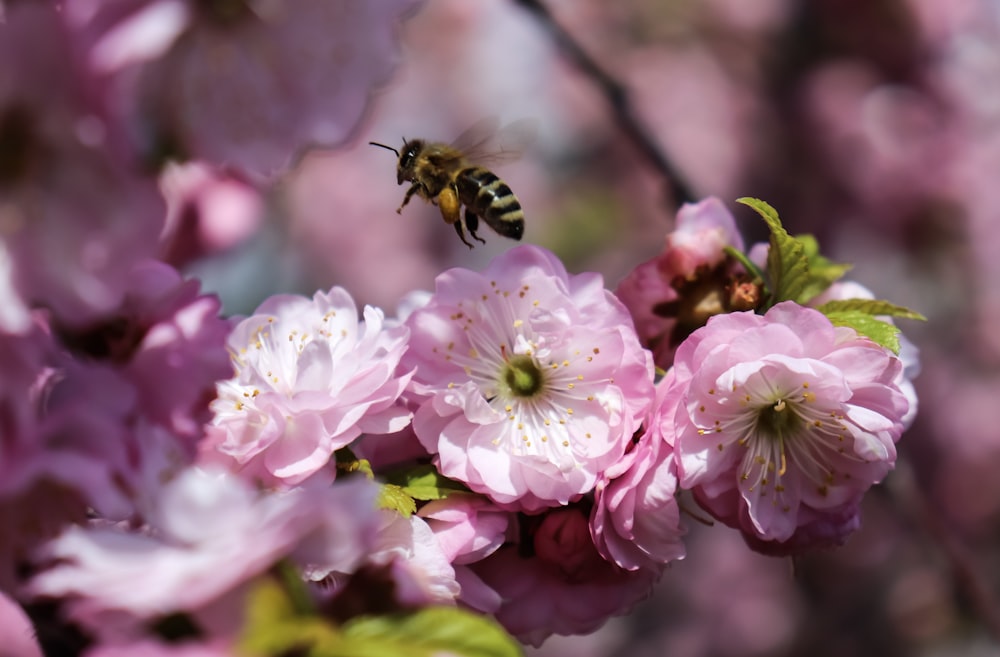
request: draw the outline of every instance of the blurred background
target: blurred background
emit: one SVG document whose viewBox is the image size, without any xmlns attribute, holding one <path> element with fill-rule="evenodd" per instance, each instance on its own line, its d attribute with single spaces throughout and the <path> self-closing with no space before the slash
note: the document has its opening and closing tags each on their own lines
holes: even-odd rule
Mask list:
<svg viewBox="0 0 1000 657">
<path fill-rule="evenodd" d="M 517 194 L 528 218 L 524 240 L 556 251 L 572 272 L 601 271 L 611 289 L 634 266 L 659 252 L 680 201 L 717 195 L 733 210 L 749 243 L 764 237 L 763 223 L 733 200 L 750 194 L 776 207 L 790 233 L 815 233 L 828 256 L 855 264 L 851 277 L 883 297 L 923 312 L 929 322 L 907 322 L 903 330 L 921 349 L 920 414 L 901 442 L 898 469 L 866 498 L 862 528 L 843 549 L 789 560 L 751 554 L 735 531 L 690 522 L 689 555 L 666 572 L 653 597 L 591 637 L 553 638 L 529 654 L 541 657 L 865 655 L 975 656 L 1000 654 L 1000 330 L 1000 83 L 1000 2 L 990 0 L 547 0 L 555 21 L 627 92 L 626 105 L 679 174 L 668 182 L 627 130 L 602 86 L 561 49 L 551 27 L 515 0 L 429 0 L 399 26 L 403 51 L 394 76 L 374 98 L 353 139 L 333 150 L 307 152 L 264 204 L 263 228 L 234 248 L 191 266 L 233 313 L 246 313 L 271 293 L 345 286 L 360 303 L 376 304 L 392 314 L 404 293 L 432 288 L 435 275 L 451 266 L 478 268 L 514 243 L 482 228 L 487 243 L 469 251 L 435 209 L 417 198 L 397 216 L 405 188 L 395 185 L 395 156 L 366 142 L 400 146 L 404 137 L 448 141 L 484 117 L 537 122 L 537 139 L 518 162 L 495 168 Z"/>
</svg>

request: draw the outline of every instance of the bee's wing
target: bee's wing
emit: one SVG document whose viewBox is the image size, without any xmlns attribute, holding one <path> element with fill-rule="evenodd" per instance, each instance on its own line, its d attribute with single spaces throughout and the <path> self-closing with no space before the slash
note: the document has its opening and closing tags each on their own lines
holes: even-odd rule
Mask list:
<svg viewBox="0 0 1000 657">
<path fill-rule="evenodd" d="M 461 134 L 450 146 L 462 152 L 468 160 L 476 163 L 494 165 L 511 162 L 520 158 L 524 151 L 534 142 L 537 131 L 537 122 L 532 119 L 522 119 L 501 127 L 497 118 L 491 117 L 479 121 Z"/>
</svg>

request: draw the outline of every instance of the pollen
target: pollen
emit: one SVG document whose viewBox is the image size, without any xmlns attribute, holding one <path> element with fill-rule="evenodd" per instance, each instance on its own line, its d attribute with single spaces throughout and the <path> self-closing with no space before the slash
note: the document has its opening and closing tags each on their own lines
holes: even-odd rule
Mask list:
<svg viewBox="0 0 1000 657">
<path fill-rule="evenodd" d="M 524 323 L 523 319 L 518 319 L 513 322 L 513 327 L 516 328 L 520 328 Z"/>
</svg>

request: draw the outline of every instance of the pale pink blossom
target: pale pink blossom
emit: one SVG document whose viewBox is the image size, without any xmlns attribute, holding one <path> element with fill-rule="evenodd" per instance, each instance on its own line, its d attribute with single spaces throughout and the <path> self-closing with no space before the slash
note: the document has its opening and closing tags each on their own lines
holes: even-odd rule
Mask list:
<svg viewBox="0 0 1000 657">
<path fill-rule="evenodd" d="M 728 246 L 742 251 L 743 242 L 732 215 L 719 199 L 711 197 L 698 203 L 683 205 L 677 214 L 675 228 L 667 235 L 664 250 L 660 255 L 639 265 L 619 283 L 616 294 L 632 315 L 641 341 L 654 352 L 657 365 L 663 368 L 669 367 L 674 349 L 689 333 L 705 323 L 708 317 L 729 310 L 728 287 L 734 272 L 723 249 Z"/>
<path fill-rule="evenodd" d="M 853 329 L 834 327 L 821 312 L 784 301 L 762 316 L 747 312 L 716 316 L 684 342 L 676 353 L 674 390 L 667 393 L 682 395 L 676 418 L 676 447 L 682 488 L 693 488 L 700 502 L 717 517 L 756 540 L 802 547 L 804 535 L 816 538 L 812 545 L 838 544 L 855 525 L 845 520 L 871 485 L 880 481 L 892 468 L 909 403 L 898 384 L 902 363 L 891 352 L 856 334 Z"/>
<path fill-rule="evenodd" d="M 142 531 L 107 525 L 68 528 L 38 556 L 56 564 L 31 579 L 25 593 L 35 597 L 63 597 L 68 617 L 107 639 L 123 640 L 142 636 L 146 621 L 176 612 L 190 613 L 209 636 L 229 636 L 242 625 L 244 585 L 286 556 L 304 569 L 320 567 L 347 573 L 359 565 L 372 547 L 377 519 L 375 508 L 377 486 L 361 477 L 330 487 L 300 488 L 282 493 L 260 494 L 232 475 L 189 469 L 165 486 Z"/>
<path fill-rule="evenodd" d="M 453 604 L 460 591 L 450 560 L 425 520 L 415 515 L 405 518 L 393 512 L 386 511 L 381 514 L 382 521 L 371 551 L 367 556 L 367 564 L 388 568 L 392 577 L 396 602 L 406 607 L 413 607 L 431 604 Z"/>
<path fill-rule="evenodd" d="M 397 367 L 407 344 L 408 330 L 405 326 L 385 327 L 382 311 L 368 306 L 360 323 L 355 303 L 346 291 L 336 287 L 327 292 L 317 292 L 312 299 L 290 295 L 273 296 L 234 328 L 229 341 L 236 376 L 218 385 L 218 398 L 212 403 L 216 456 L 247 475 L 269 483 L 298 484 L 326 466 L 334 452 L 364 433 L 388 433 L 401 430 L 409 422 L 410 412 L 398 401 L 412 374 Z"/>
<path fill-rule="evenodd" d="M 597 486 L 591 520 L 591 531 L 598 550 L 605 558 L 626 569 L 653 568 L 685 556 L 685 548 L 681 540 L 684 531 L 680 523 L 680 512 L 675 496 L 678 486 L 673 444 L 676 429 L 674 425 L 679 395 L 666 395 L 674 378 L 672 369 L 657 385 L 657 396 L 644 423 L 644 429 L 622 461 L 606 471 Z"/>
<path fill-rule="evenodd" d="M 520 641 L 539 647 L 551 634 L 570 635 L 592 633 L 611 617 L 625 614 L 638 602 L 648 596 L 660 574 L 660 569 L 643 569 L 629 573 L 606 561 L 599 555 L 591 540 L 586 517 L 580 509 L 572 507 L 551 511 L 536 521 L 533 538 L 529 546 L 508 545 L 469 568 L 500 596 L 502 604 L 494 613 L 497 620 Z"/>
<path fill-rule="evenodd" d="M 410 348 L 403 363 L 417 369 L 413 386 L 421 404 L 414 418 L 414 430 L 445 476 L 461 481 L 509 510 L 535 511 L 573 501 L 593 489 L 599 473 L 619 460 L 653 397 L 651 357 L 639 344 L 627 313 L 596 274 L 569 275 L 554 255 L 536 246 L 518 246 L 495 259 L 482 273 L 456 268 L 437 277 L 435 294 L 427 305 L 413 312 L 406 321 L 412 332 Z"/>
<path fill-rule="evenodd" d="M 442 500 L 432 500 L 420 508 L 419 515 L 428 523 L 449 560 L 455 564 L 468 564 L 482 559 L 498 549 L 504 542 L 511 522 L 510 513 L 500 509 L 484 498 L 470 495 L 456 494 Z"/>
</svg>

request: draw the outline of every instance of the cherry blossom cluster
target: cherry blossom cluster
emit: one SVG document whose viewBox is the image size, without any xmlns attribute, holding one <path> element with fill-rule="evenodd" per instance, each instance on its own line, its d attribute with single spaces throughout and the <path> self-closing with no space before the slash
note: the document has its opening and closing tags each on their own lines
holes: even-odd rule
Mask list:
<svg viewBox="0 0 1000 657">
<path fill-rule="evenodd" d="M 389 654 L 421 626 L 426 650 L 470 655 L 432 630 L 443 621 L 420 612 L 442 606 L 454 612 L 443 620 L 472 634 L 490 632 L 489 617 L 522 642 L 538 645 L 551 635 L 589 633 L 647 596 L 668 566 L 686 555 L 680 497 L 742 533 L 751 549 L 781 555 L 840 544 L 859 526 L 861 498 L 895 465 L 895 444 L 916 413 L 916 351 L 870 315 L 904 314 L 855 284 L 839 282 L 834 264 L 813 257 L 820 278 L 797 280 L 782 264 L 807 255 L 771 218 L 772 242 L 747 251 L 728 209 L 717 198 L 682 207 L 661 256 L 637 266 L 613 293 L 599 273 L 570 273 L 554 253 L 531 244 L 510 248 L 479 272 L 455 267 L 438 275 L 433 291 L 413 291 L 391 316 L 375 306 L 359 309 L 349 291 L 337 286 L 307 296 L 272 295 L 246 318 L 222 318 L 218 301 L 176 267 L 255 230 L 253 220 L 232 231 L 228 217 L 261 211 L 252 184 L 287 165 L 303 144 L 338 142 L 354 127 L 373 88 L 392 70 L 394 25 L 412 2 L 71 1 L 3 5 L 0 33 L 0 352 L 5 374 L 0 385 L 0 593 L 24 605 L 42 640 L 42 621 L 73 638 L 72 655 L 169 655 L 178 644 L 204 655 L 289 654 L 310 641 L 340 642 L 336 653 Z M 28 622 L 2 605 L 0 625 Z M 324 44 L 303 59 L 302 42 Z M 377 629 L 364 625 L 372 617 L 392 618 Z"/>
</svg>

